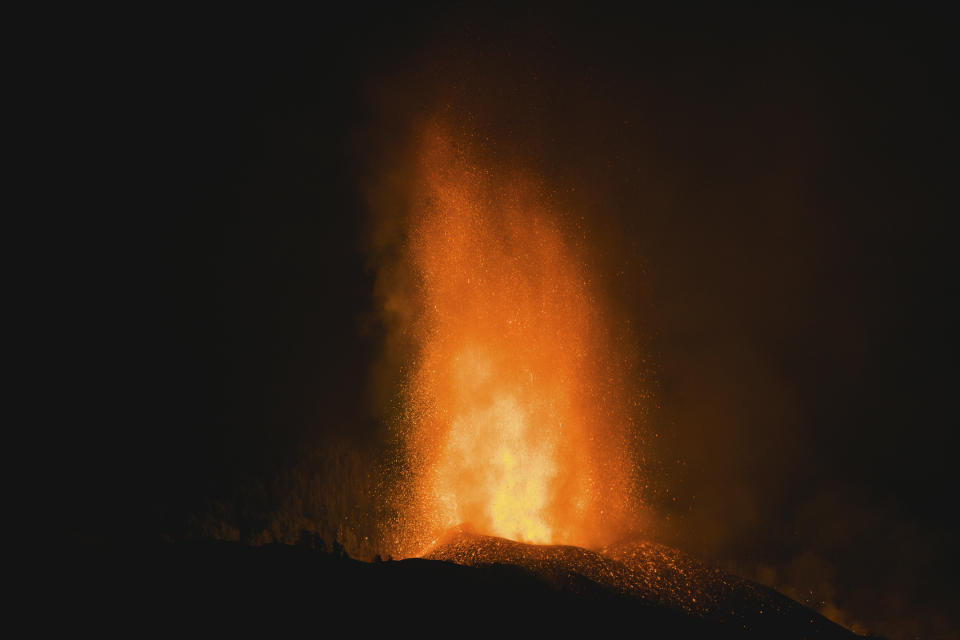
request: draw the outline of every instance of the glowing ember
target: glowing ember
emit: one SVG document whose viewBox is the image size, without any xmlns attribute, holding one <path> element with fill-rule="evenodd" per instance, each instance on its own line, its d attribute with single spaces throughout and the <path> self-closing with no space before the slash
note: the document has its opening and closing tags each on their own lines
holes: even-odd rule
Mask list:
<svg viewBox="0 0 960 640">
<path fill-rule="evenodd" d="M 420 549 L 447 528 L 463 524 L 474 531 L 527 542 L 598 546 L 613 539 L 631 523 L 633 505 L 629 407 L 623 389 L 623 365 L 612 349 L 580 247 L 568 241 L 572 235 L 529 181 L 491 162 L 482 162 L 458 140 L 436 127 L 426 134 L 418 158 L 412 209 L 404 258 L 416 281 L 416 318 L 410 324 L 418 354 L 405 388 L 409 428 L 406 445 L 413 475 L 406 516 Z"/>
<path fill-rule="evenodd" d="M 745 629 L 750 625 L 763 637 L 796 637 L 790 629 L 802 629 L 805 637 L 851 637 L 844 630 L 796 602 L 769 588 L 731 575 L 666 546 L 640 540 L 621 543 L 597 552 L 572 546 L 523 544 L 488 536 L 477 535 L 454 529 L 446 534 L 423 555 L 428 559 L 441 560 L 467 566 L 501 564 L 521 567 L 558 588 L 578 592 L 584 585 L 576 579 L 582 577 L 613 592 L 652 604 L 683 611 L 696 616 L 729 623 Z M 766 619 L 759 622 L 756 617 L 765 615 Z"/>
</svg>

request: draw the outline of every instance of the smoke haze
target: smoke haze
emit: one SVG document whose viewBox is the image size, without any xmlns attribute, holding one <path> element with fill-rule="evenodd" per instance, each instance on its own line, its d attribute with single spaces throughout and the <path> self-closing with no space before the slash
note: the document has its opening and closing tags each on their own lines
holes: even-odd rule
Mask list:
<svg viewBox="0 0 960 640">
<path fill-rule="evenodd" d="M 249 18 L 182 29 L 177 47 L 159 36 L 121 47 L 129 56 L 94 55 L 102 75 L 83 86 L 105 102 L 129 78 L 129 108 L 118 114 L 96 105 L 77 107 L 76 122 L 98 123 L 116 135 L 95 141 L 91 126 L 68 128 L 82 144 L 112 145 L 110 157 L 134 159 L 115 169 L 120 240 L 92 240 L 109 248 L 76 268 L 87 288 L 71 288 L 79 319 L 66 337 L 75 362 L 105 362 L 94 393 L 81 393 L 70 403 L 101 426 L 70 434 L 63 449 L 91 453 L 63 464 L 69 476 L 86 480 L 65 489 L 63 525 L 71 534 L 107 538 L 161 534 L 293 541 L 303 528 L 338 540 L 357 556 L 394 553 L 404 505 L 392 492 L 407 471 L 400 450 L 404 382 L 418 343 L 404 330 L 418 315 L 406 275 L 386 267 L 400 263 L 414 171 L 406 157 L 429 119 L 441 114 L 498 163 L 522 168 L 576 232 L 583 266 L 629 368 L 630 422 L 637 440 L 638 499 L 649 511 L 642 534 L 771 585 L 847 626 L 896 638 L 947 634 L 956 597 L 949 465 L 954 446 L 952 341 L 953 237 L 946 233 L 951 175 L 946 22 L 939 16 L 872 13 L 669 14 L 515 10 L 501 8 L 339 13 L 293 27 Z M 95 349 L 99 337 L 124 345 L 115 356 Z M 71 380 L 91 377 L 80 364 L 62 374 Z"/>
</svg>

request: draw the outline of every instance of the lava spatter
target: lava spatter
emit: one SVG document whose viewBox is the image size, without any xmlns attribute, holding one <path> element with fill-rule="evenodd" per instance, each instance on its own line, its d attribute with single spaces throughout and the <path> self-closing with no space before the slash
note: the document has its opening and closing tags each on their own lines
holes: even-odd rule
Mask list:
<svg viewBox="0 0 960 640">
<path fill-rule="evenodd" d="M 634 520 L 637 504 L 634 485 L 637 474 L 630 401 L 622 349 L 618 352 L 599 297 L 590 285 L 599 277 L 588 268 L 583 236 L 529 177 L 530 173 L 480 152 L 448 128 L 427 126 L 417 151 L 402 260 L 413 281 L 414 312 L 404 329 L 412 338 L 415 354 L 405 382 L 405 448 L 411 474 L 404 507 L 411 556 L 448 528 L 464 524 L 478 532 L 530 543 L 599 546 L 618 538 Z"/>
</svg>

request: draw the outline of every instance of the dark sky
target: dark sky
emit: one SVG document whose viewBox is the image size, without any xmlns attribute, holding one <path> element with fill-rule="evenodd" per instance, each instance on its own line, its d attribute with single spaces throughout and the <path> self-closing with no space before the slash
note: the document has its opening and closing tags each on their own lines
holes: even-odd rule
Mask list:
<svg viewBox="0 0 960 640">
<path fill-rule="evenodd" d="M 845 618 L 893 634 L 944 629 L 956 556 L 951 464 L 955 449 L 953 315 L 955 237 L 948 232 L 955 150 L 947 88 L 954 75 L 951 29 L 943 14 L 881 11 L 865 6 L 838 11 L 706 12 L 691 6 L 667 12 L 496 8 L 323 10 L 309 15 L 83 15 L 58 27 L 47 62 L 52 101 L 44 110 L 67 220 L 61 322 L 51 323 L 65 364 L 55 374 L 72 417 L 63 450 L 67 475 L 62 523 L 67 530 L 113 538 L 174 530 L 187 515 L 245 482 L 292 463 L 302 450 L 335 438 L 361 450 L 384 443 L 383 413 L 369 389 L 382 338 L 372 292 L 375 272 L 365 245 L 371 222 L 364 191 L 418 113 L 449 104 L 508 149 L 520 149 L 547 183 L 577 187 L 569 202 L 587 218 L 616 317 L 632 319 L 649 363 L 656 406 L 646 420 L 652 503 L 662 518 L 656 534 L 685 549 L 757 572 L 774 572 L 785 587 L 816 583 Z"/>
</svg>

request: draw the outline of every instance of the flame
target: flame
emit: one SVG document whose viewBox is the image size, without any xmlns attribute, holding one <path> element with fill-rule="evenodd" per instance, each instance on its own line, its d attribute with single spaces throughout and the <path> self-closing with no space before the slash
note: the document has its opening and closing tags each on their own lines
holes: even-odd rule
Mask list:
<svg viewBox="0 0 960 640">
<path fill-rule="evenodd" d="M 413 476 L 405 511 L 422 545 L 452 526 L 524 542 L 594 546 L 611 541 L 632 517 L 634 465 L 622 362 L 613 348 L 584 258 L 584 251 L 535 183 L 519 171 L 481 160 L 470 146 L 441 127 L 431 127 L 419 150 L 404 259 L 414 276 L 418 313 L 405 329 L 413 336 L 417 357 L 406 381 L 407 449 Z"/>
</svg>

